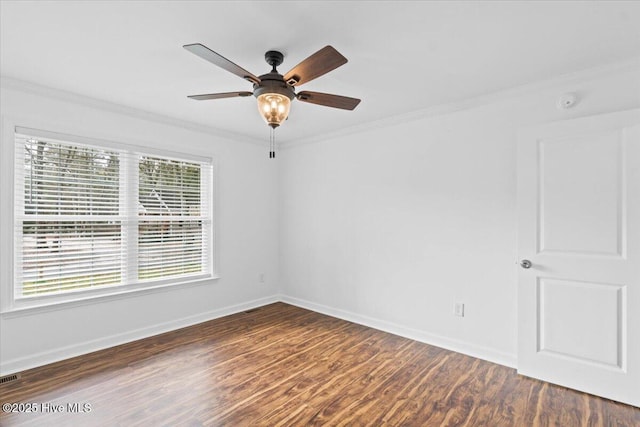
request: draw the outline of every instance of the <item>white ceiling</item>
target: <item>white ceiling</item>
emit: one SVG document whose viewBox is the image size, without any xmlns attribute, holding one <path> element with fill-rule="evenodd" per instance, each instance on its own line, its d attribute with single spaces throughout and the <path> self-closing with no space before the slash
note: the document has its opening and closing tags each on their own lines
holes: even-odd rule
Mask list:
<svg viewBox="0 0 640 427">
<path fill-rule="evenodd" d="M 254 139 L 268 141 L 268 128 L 258 114 L 254 98 L 239 98 L 210 101 L 192 101 L 187 95 L 252 89 L 249 83 L 182 49 L 183 44 L 200 42 L 258 76 L 270 70 L 263 58 L 268 49 L 282 50 L 286 61 L 278 68 L 282 74 L 325 45 L 332 45 L 350 60 L 347 64 L 299 88 L 361 98 L 363 102 L 352 112 L 294 102 L 289 119 L 277 132 L 279 142 L 290 142 L 340 130 L 388 117 L 449 103 L 609 63 L 640 57 L 640 2 L 594 1 L 461 2 L 341 1 L 234 2 L 178 1 L 119 1 L 51 2 L 1 1 L 0 74 L 4 77 L 14 78 L 216 128 Z"/>
</svg>

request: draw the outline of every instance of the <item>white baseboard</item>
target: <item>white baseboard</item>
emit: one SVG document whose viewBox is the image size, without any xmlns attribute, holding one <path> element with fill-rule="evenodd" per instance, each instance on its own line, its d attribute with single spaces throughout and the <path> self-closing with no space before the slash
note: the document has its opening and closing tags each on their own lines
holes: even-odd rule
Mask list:
<svg viewBox="0 0 640 427">
<path fill-rule="evenodd" d="M 410 328 L 390 322 L 285 295 L 271 296 L 213 310 L 155 325 L 80 343 L 55 349 L 16 359 L 2 361 L 0 368 L 0 376 L 8 375 L 74 357 L 149 337 L 167 332 L 280 301 L 289 304 L 370 327 L 400 336 L 513 368 L 517 366 L 515 355 L 484 347 Z"/>
<path fill-rule="evenodd" d="M 430 333 L 352 312 L 335 308 L 289 296 L 282 295 L 280 299 L 283 302 L 320 313 L 355 323 L 435 346 L 491 362 L 513 368 L 517 368 L 517 357 L 513 354 L 507 353 Z"/>
<path fill-rule="evenodd" d="M 149 337 L 204 322 L 225 316 L 280 301 L 279 297 L 275 295 L 213 310 L 155 325 L 126 332 L 54 349 L 47 351 L 12 360 L 3 360 L 0 369 L 0 376 L 8 375 L 85 354 Z"/>
</svg>

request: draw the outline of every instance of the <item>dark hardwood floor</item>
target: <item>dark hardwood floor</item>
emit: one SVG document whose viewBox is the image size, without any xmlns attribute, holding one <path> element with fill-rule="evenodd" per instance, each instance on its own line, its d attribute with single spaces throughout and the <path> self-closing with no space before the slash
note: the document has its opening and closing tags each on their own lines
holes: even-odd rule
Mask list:
<svg viewBox="0 0 640 427">
<path fill-rule="evenodd" d="M 310 425 L 389 426 L 640 426 L 640 409 L 516 375 L 515 370 L 281 303 L 268 306 L 23 372 L 20 380 L 0 385 L 0 403 L 28 403 L 37 413 L 0 413 L 0 426 L 302 426 Z"/>
</svg>

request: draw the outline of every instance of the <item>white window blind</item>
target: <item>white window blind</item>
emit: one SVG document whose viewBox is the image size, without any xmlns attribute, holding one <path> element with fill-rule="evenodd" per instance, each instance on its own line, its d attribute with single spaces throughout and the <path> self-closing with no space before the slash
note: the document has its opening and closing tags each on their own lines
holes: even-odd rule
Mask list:
<svg viewBox="0 0 640 427">
<path fill-rule="evenodd" d="M 85 138 L 68 137 L 16 127 L 15 166 L 15 273 L 14 300 L 107 288 L 138 287 L 168 283 L 184 278 L 212 276 L 211 229 L 211 184 L 212 166 L 210 161 L 179 159 L 177 155 L 151 153 L 115 144 L 88 142 Z"/>
<path fill-rule="evenodd" d="M 200 165 L 187 162 L 148 156 L 140 156 L 138 160 L 139 166 L 139 179 L 138 202 L 140 206 L 138 228 L 138 275 L 141 280 L 153 279 L 159 277 L 189 274 L 201 272 L 203 267 L 207 267 L 207 259 L 201 248 L 208 247 L 209 224 L 208 213 L 203 211 L 203 206 L 208 206 L 208 193 L 202 191 L 204 178 Z"/>
</svg>

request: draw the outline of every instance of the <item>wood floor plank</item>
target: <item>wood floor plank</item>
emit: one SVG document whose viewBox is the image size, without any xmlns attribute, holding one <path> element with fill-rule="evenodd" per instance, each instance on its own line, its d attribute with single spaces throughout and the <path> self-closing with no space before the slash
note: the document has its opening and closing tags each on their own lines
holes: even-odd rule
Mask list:
<svg viewBox="0 0 640 427">
<path fill-rule="evenodd" d="M 91 404 L 91 413 L 0 413 L 1 426 L 304 426 L 590 426 L 640 426 L 640 409 L 517 375 L 515 370 L 282 303 L 277 303 L 24 372 L 20 380 L 0 385 L 0 403 L 34 402 L 47 405 Z"/>
</svg>

